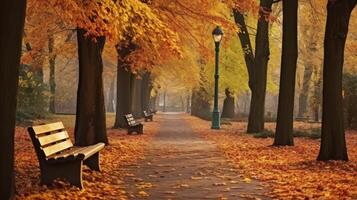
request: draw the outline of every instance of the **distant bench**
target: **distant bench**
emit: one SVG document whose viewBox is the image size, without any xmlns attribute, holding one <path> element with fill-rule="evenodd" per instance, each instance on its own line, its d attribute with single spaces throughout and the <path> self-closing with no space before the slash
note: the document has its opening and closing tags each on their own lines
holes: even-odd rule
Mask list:
<svg viewBox="0 0 357 200">
<path fill-rule="evenodd" d="M 73 146 L 67 132 L 61 122 L 54 123 L 30 127 L 27 129 L 30 135 L 39 161 L 41 173 L 41 184 L 47 185 L 52 183 L 55 178 L 64 178 L 72 184 L 80 188 L 83 188 L 82 179 L 82 164 L 86 165 L 93 170 L 100 171 L 99 156 L 99 151 L 105 147 L 104 143 L 99 143 L 94 145 L 82 147 Z"/>
<path fill-rule="evenodd" d="M 138 133 L 139 134 L 143 134 L 143 124 L 139 122 L 137 122 L 134 118 L 132 114 L 128 114 L 124 115 L 124 118 L 127 125 L 128 133 L 129 134 L 133 133 L 134 132 Z"/>
<path fill-rule="evenodd" d="M 153 114 L 148 112 L 144 110 L 143 112 L 145 121 L 149 121 L 147 120 L 153 121 Z"/>
</svg>

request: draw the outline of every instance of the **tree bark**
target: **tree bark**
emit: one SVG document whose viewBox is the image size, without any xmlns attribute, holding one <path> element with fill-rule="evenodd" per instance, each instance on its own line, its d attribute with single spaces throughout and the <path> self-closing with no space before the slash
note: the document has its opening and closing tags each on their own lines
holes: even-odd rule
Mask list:
<svg viewBox="0 0 357 200">
<path fill-rule="evenodd" d="M 251 71 L 250 83 L 251 89 L 251 101 L 249 114 L 248 123 L 247 133 L 255 133 L 264 131 L 264 125 L 265 103 L 266 90 L 267 78 L 267 70 L 270 53 L 269 44 L 269 22 L 267 18 L 270 14 L 272 9 L 273 0 L 261 0 L 260 5 L 260 16 L 257 27 L 255 55 L 255 58 L 253 68 Z"/>
<path fill-rule="evenodd" d="M 244 57 L 248 73 L 249 79 L 249 86 L 251 89 L 252 80 L 253 82 L 252 76 L 253 76 L 252 72 L 254 65 L 254 59 L 253 50 L 250 39 L 249 33 L 246 25 L 244 16 L 239 10 L 235 9 L 233 9 L 233 13 L 235 21 L 240 30 L 238 33 L 238 36 L 240 40 L 243 52 L 244 52 Z"/>
<path fill-rule="evenodd" d="M 114 77 L 110 84 L 108 99 L 107 106 L 107 112 L 113 112 L 115 111 L 114 107 L 115 97 L 115 79 Z"/>
<path fill-rule="evenodd" d="M 313 73 L 313 69 L 311 65 L 306 63 L 304 71 L 303 83 L 301 91 L 299 97 L 299 106 L 298 117 L 305 117 L 305 115 L 307 108 L 308 98 L 308 94 L 311 78 Z"/>
<path fill-rule="evenodd" d="M 79 70 L 79 79 L 77 97 L 77 106 L 75 130 L 75 141 L 76 145 L 83 146 L 91 145 L 100 142 L 108 143 L 106 131 L 106 122 L 105 109 L 102 74 L 103 70 L 102 53 L 105 43 L 105 37 L 98 37 L 96 43 L 92 38 L 85 36 L 86 31 L 82 29 L 77 29 L 78 48 Z"/>
<path fill-rule="evenodd" d="M 0 95 L 0 128 L 1 126 L 0 143 L 1 148 L 0 155 L 0 198 L 5 200 L 14 198 L 15 186 L 14 163 L 14 136 L 16 116 L 16 110 L 17 94 L 19 70 L 21 51 L 21 47 L 26 7 L 26 0 L 19 0 L 15 1 L 11 0 L 2 0 L 0 3 Z"/>
<path fill-rule="evenodd" d="M 190 113 L 191 111 L 191 107 L 190 109 L 191 105 L 190 107 L 191 103 L 190 100 L 191 98 L 190 93 L 187 93 L 186 100 L 186 113 Z"/>
<path fill-rule="evenodd" d="M 234 118 L 235 113 L 234 111 L 235 107 L 234 98 L 229 90 L 229 88 L 226 88 L 225 91 L 226 97 L 223 104 L 222 114 L 221 117 L 224 118 Z"/>
<path fill-rule="evenodd" d="M 135 117 L 140 118 L 143 116 L 142 103 L 142 79 L 139 79 L 136 74 L 132 74 L 131 79 L 131 85 L 132 103 L 132 112 Z"/>
<path fill-rule="evenodd" d="M 126 114 L 128 114 L 132 112 L 131 106 L 132 102 L 130 86 L 131 84 L 131 72 L 124 67 L 119 61 L 118 65 L 117 76 L 117 94 L 116 113 L 116 117 L 115 121 L 114 128 L 124 128 L 127 126 L 123 117 Z"/>
<path fill-rule="evenodd" d="M 55 106 L 55 102 L 56 86 L 55 73 L 56 55 L 52 55 L 54 51 L 54 38 L 53 36 L 49 38 L 48 45 L 49 55 L 50 53 L 49 62 L 50 73 L 49 75 L 50 93 L 50 100 L 49 111 L 52 113 L 56 113 Z"/>
<path fill-rule="evenodd" d="M 297 38 L 297 26 L 298 0 L 283 0 L 283 36 L 282 53 L 281 66 L 279 99 L 276 130 L 274 142 L 274 146 L 287 145 L 291 146 L 294 145 L 293 138 L 293 119 L 294 101 L 295 85 L 296 71 L 298 51 Z"/>
<path fill-rule="evenodd" d="M 132 113 L 132 105 L 131 82 L 131 78 L 130 63 L 125 58 L 138 47 L 135 44 L 129 41 L 129 44 L 125 45 L 118 44 L 116 48 L 117 48 L 118 57 L 117 74 L 117 91 L 116 112 L 116 116 L 115 121 L 114 128 L 126 128 L 126 123 L 123 117 L 126 114 Z"/>
<path fill-rule="evenodd" d="M 322 133 L 320 151 L 317 160 L 343 160 L 347 161 L 348 159 L 344 130 L 342 96 L 342 76 L 344 57 L 344 51 L 346 39 L 348 31 L 349 21 L 351 13 L 357 2 L 356 0 L 340 0 L 338 1 L 328 1 L 327 8 L 327 18 L 325 34 L 324 47 L 323 85 L 323 98 Z"/>
<path fill-rule="evenodd" d="M 150 72 L 144 72 L 144 74 L 142 76 L 142 95 L 141 108 L 143 112 L 145 110 L 148 111 L 150 110 L 150 99 L 151 91 L 153 87 L 152 86 L 151 76 Z"/>
<path fill-rule="evenodd" d="M 199 117 L 203 119 L 210 119 L 211 115 L 210 104 L 208 99 L 208 95 L 206 91 L 201 87 L 197 89 L 195 89 L 192 91 L 191 104 L 191 115 Z"/>
<path fill-rule="evenodd" d="M 166 112 L 166 99 L 167 93 L 165 89 L 163 96 L 163 112 Z"/>
</svg>

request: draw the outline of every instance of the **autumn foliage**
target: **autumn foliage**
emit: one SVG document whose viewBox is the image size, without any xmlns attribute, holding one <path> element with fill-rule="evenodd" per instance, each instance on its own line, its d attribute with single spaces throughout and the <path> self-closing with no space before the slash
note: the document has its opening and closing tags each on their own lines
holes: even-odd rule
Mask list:
<svg viewBox="0 0 357 200">
<path fill-rule="evenodd" d="M 246 127 L 246 123 L 234 123 L 224 126 L 222 130 L 218 131 L 210 131 L 208 122 L 195 118 L 189 117 L 185 120 L 191 123 L 192 129 L 203 137 L 213 141 L 225 154 L 247 178 L 259 179 L 272 188 L 269 194 L 272 198 L 283 199 L 354 199 L 357 195 L 357 181 L 356 177 L 357 165 L 357 136 L 356 131 L 348 131 L 346 135 L 348 149 L 351 160 L 350 162 L 338 161 L 332 161 L 326 162 L 316 161 L 316 156 L 319 150 L 319 140 L 315 140 L 303 138 L 295 138 L 296 143 L 294 147 L 271 147 L 272 139 L 258 139 L 244 133 Z M 312 127 L 305 123 L 296 123 L 295 127 L 300 130 L 305 131 Z M 268 128 L 273 129 L 275 124 L 269 124 Z"/>
</svg>

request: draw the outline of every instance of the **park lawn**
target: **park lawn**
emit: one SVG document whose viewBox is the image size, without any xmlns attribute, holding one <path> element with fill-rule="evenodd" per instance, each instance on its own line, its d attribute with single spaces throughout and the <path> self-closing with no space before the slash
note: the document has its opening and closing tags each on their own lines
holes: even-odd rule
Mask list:
<svg viewBox="0 0 357 200">
<path fill-rule="evenodd" d="M 229 160 L 233 162 L 241 173 L 245 176 L 245 182 L 253 178 L 259 180 L 270 189 L 269 196 L 279 199 L 329 199 L 333 200 L 340 199 L 357 199 L 357 131 L 347 131 L 346 137 L 350 162 L 335 161 L 325 162 L 315 161 L 319 151 L 320 139 L 298 138 L 294 138 L 295 146 L 291 147 L 272 147 L 273 138 L 255 138 L 245 133 L 247 123 L 237 122 L 233 122 L 229 125 L 222 125 L 222 130 L 210 130 L 211 123 L 188 115 L 186 119 L 191 125 L 194 131 L 203 137 L 212 141 L 217 144 Z M 317 128 L 320 125 L 298 122 L 293 125 L 301 131 Z M 275 123 L 267 123 L 267 129 L 274 129 Z"/>
<path fill-rule="evenodd" d="M 81 190 L 66 183 L 60 180 L 56 181 L 52 186 L 40 186 L 40 174 L 38 161 L 30 138 L 25 127 L 17 126 L 15 136 L 15 162 L 16 184 L 16 199 L 99 199 L 127 199 L 123 180 L 125 176 L 131 176 L 125 172 L 126 166 L 134 164 L 143 158 L 147 145 L 159 128 L 158 122 L 151 122 L 144 125 L 144 135 L 127 135 L 126 130 L 112 129 L 108 128 L 107 132 L 110 145 L 105 147 L 101 152 L 101 161 L 102 172 L 95 172 L 84 166 L 83 171 L 83 183 L 85 189 Z M 75 115 L 58 115 L 46 120 L 40 122 L 48 122 L 63 121 L 73 141 L 73 134 Z M 111 127 L 113 124 L 115 116 L 112 113 L 107 116 L 107 127 Z"/>
</svg>

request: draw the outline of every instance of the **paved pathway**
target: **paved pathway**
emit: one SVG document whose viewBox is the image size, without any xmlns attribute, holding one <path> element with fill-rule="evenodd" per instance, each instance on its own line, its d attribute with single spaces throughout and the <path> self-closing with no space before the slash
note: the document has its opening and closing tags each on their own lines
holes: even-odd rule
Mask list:
<svg viewBox="0 0 357 200">
<path fill-rule="evenodd" d="M 161 114 L 153 117 L 160 122 L 160 129 L 150 145 L 145 159 L 137 165 L 128 167 L 127 172 L 129 176 L 125 178 L 127 190 L 130 199 L 151 199 L 156 200 L 165 199 L 269 199 L 263 195 L 265 189 L 254 180 L 246 179 L 242 176 L 238 174 L 236 169 L 228 162 L 214 144 L 199 137 L 191 130 L 190 125 L 181 118 L 183 114 Z"/>
</svg>

